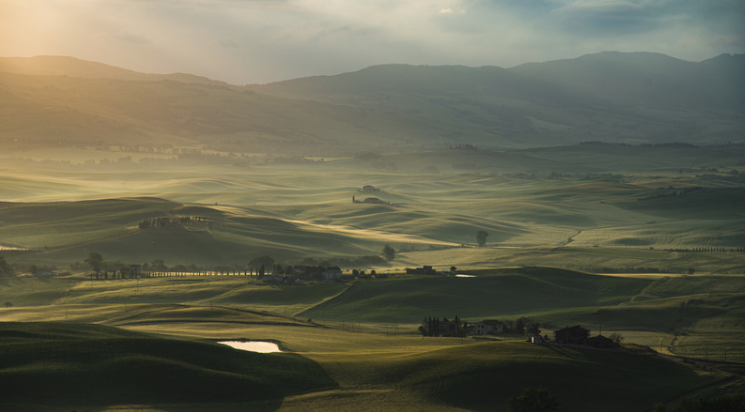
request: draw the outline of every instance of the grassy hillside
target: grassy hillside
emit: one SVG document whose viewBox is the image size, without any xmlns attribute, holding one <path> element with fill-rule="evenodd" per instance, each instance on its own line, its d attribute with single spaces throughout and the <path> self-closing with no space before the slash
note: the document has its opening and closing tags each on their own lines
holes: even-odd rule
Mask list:
<svg viewBox="0 0 745 412">
<path fill-rule="evenodd" d="M 150 404 L 168 403 L 207 403 L 214 404 L 242 402 L 279 402 L 281 398 L 290 394 L 333 387 L 334 383 L 317 364 L 299 356 L 290 354 L 259 354 L 235 350 L 221 345 L 194 341 L 169 339 L 100 326 L 73 324 L 35 323 L 2 323 L 0 327 L 3 366 L 0 370 L 1 391 L 4 405 L 12 408 L 14 404 L 46 404 L 51 406 L 80 407 L 138 402 Z"/>
<path fill-rule="evenodd" d="M 325 156 L 371 150 L 388 153 L 471 144 L 491 148 L 520 148 L 561 145 L 591 140 L 631 143 L 664 143 L 675 141 L 706 144 L 740 142 L 743 130 L 741 88 L 742 57 L 732 56 L 699 63 L 681 62 L 660 54 L 604 53 L 566 61 L 527 65 L 511 69 L 491 67 L 471 68 L 457 66 L 425 67 L 395 65 L 371 67 L 354 73 L 301 79 L 248 88 L 239 88 L 191 75 L 149 75 L 71 58 L 48 56 L 30 59 L 4 58 L 0 61 L 2 100 L 0 140 L 6 150 L 20 151 L 54 147 L 76 148 L 117 146 L 150 151 L 180 147 L 205 148 L 229 152 Z"/>
<path fill-rule="evenodd" d="M 744 201 L 736 155 L 719 157 L 726 149 L 683 146 L 648 148 L 624 146 L 617 155 L 613 145 L 592 144 L 525 152 L 521 154 L 461 149 L 362 158 L 339 158 L 278 165 L 263 157 L 243 158 L 204 153 L 180 159 L 114 161 L 103 158 L 90 165 L 35 164 L 40 166 L 24 172 L 20 163 L 7 163 L 9 171 L 0 194 L 17 202 L 0 203 L 0 244 L 32 250 L 1 252 L 22 270 L 30 264 L 66 265 L 85 259 L 92 250 L 103 254 L 106 260 L 145 264 L 161 258 L 169 265 L 185 264 L 241 266 L 257 255 L 269 254 L 285 265 L 311 258 L 355 257 L 378 254 L 387 243 L 400 253 L 384 270 L 429 264 L 438 266 L 485 267 L 512 265 L 550 265 L 593 270 L 647 267 L 665 271 L 735 271 L 744 266 L 741 254 L 710 250 L 715 247 L 731 252 L 744 245 L 741 205 Z M 146 229 L 137 228 L 143 220 L 161 217 L 172 219 L 192 216 L 206 218 L 198 223 Z M 622 170 L 625 160 L 640 170 L 634 174 L 589 173 L 605 163 L 606 170 Z M 479 230 L 488 231 L 487 250 L 472 249 Z M 654 157 L 668 155 L 666 169 L 677 166 L 674 171 L 653 171 Z M 352 204 L 352 198 L 378 197 L 389 204 Z M 488 168 L 483 170 L 462 170 L 450 166 L 483 162 Z M 374 185 L 379 191 L 365 194 L 361 186 Z M 89 152 L 112 157 L 127 152 Z M 388 168 L 376 166 L 376 162 L 396 166 Z M 585 169 L 591 158 L 597 165 Z M 694 164 L 694 152 L 702 154 Z M 247 160 L 249 166 L 232 163 Z M 566 154 L 568 163 L 558 162 Z M 541 157 L 555 159 L 546 164 Z M 426 171 L 438 167 L 442 173 Z"/>
<path fill-rule="evenodd" d="M 742 104 L 742 93 L 731 89 L 732 84 L 741 84 L 742 80 L 735 74 L 743 70 L 742 56 L 726 56 L 699 63 L 685 62 L 662 55 L 649 53 L 599 53 L 568 60 L 527 64 L 506 70 L 494 67 L 469 68 L 458 66 L 423 66 L 383 65 L 334 76 L 320 76 L 286 81 L 252 88 L 262 93 L 377 109 L 384 108 L 414 117 L 442 128 L 441 140 L 450 144 L 469 143 L 492 147 L 521 147 L 592 140 L 658 143 L 672 140 L 705 143 L 726 135 L 736 140 L 743 121 L 730 118 L 724 112 L 736 113 Z M 717 106 L 723 115 L 710 114 L 701 117 L 700 105 Z M 716 85 L 700 84 L 700 78 L 710 78 Z"/>
<path fill-rule="evenodd" d="M 6 96 L 3 100 L 3 127 L 0 131 L 0 141 L 6 149 L 14 151 L 53 147 L 99 147 L 118 146 L 151 151 L 179 147 L 201 147 L 226 151 L 298 155 L 313 153 L 320 155 L 354 151 L 349 145 L 358 145 L 375 150 L 403 141 L 410 140 L 399 147 L 415 147 L 415 142 L 426 141 L 425 136 L 438 132 L 436 128 L 399 115 L 382 112 L 365 113 L 356 108 L 306 102 L 235 90 L 225 86 L 177 81 L 121 80 L 3 73 L 0 84 Z"/>
<path fill-rule="evenodd" d="M 350 355 L 318 355 L 312 356 L 323 364 L 331 364 L 330 372 L 343 386 L 379 389 L 396 385 L 401 393 L 390 393 L 391 398 L 408 396 L 420 399 L 426 404 L 433 399 L 450 406 L 475 411 L 505 411 L 507 400 L 529 386 L 545 387 L 558 395 L 562 410 L 585 411 L 600 408 L 605 411 L 645 410 L 656 400 L 673 398 L 683 392 L 717 380 L 717 375 L 702 375 L 680 364 L 644 356 L 550 346 L 544 347 L 517 341 L 507 341 L 455 346 L 443 349 L 411 354 L 389 353 Z M 365 393 L 359 393 L 360 402 L 365 399 Z M 368 410 L 378 410 L 371 406 Z"/>
<path fill-rule="evenodd" d="M 425 315 L 452 317 L 456 315 L 465 318 L 500 316 L 518 316 L 525 313 L 572 307 L 610 305 L 629 300 L 650 284 L 650 280 L 604 277 L 563 270 L 538 268 L 534 269 L 510 269 L 487 271 L 468 271 L 479 277 L 469 278 L 419 276 L 360 282 L 356 283 L 344 293 L 303 314 L 301 316 L 324 319 L 418 323 Z"/>
<path fill-rule="evenodd" d="M 4 356 L 11 356 L 0 376 L 20 383 L 29 378 L 46 385 L 61 377 L 98 389 L 85 404 L 75 398 L 75 386 L 60 385 L 47 393 L 59 395 L 53 405 L 108 404 L 122 400 L 124 390 L 142 390 L 136 384 L 147 384 L 142 397 L 166 411 L 207 404 L 226 412 L 242 401 L 259 410 L 398 410 L 471 411 L 504 410 L 507 399 L 529 386 L 543 386 L 557 394 L 563 407 L 575 410 L 646 410 L 656 402 L 666 402 L 726 378 L 723 374 L 698 370 L 641 351 L 634 353 L 553 346 L 531 345 L 518 336 L 503 335 L 486 338 L 421 338 L 415 331 L 423 315 L 460 317 L 473 321 L 489 318 L 509 320 L 524 316 L 540 323 L 545 335 L 562 326 L 579 324 L 604 333 L 621 332 L 627 344 L 652 346 L 655 351 L 719 363 L 721 369 L 737 368 L 745 357 L 741 349 L 744 282 L 741 275 L 699 276 L 604 276 L 553 268 L 514 268 L 498 270 L 468 271 L 478 277 L 405 276 L 359 281 L 349 284 L 316 284 L 289 286 L 260 285 L 244 277 L 229 277 L 88 281 L 81 279 L 21 279 L 3 283 L 0 296 L 26 296 L 24 303 L 0 310 L 3 321 L 36 322 L 54 320 L 66 323 L 7 323 L 0 326 Z M 198 389 L 174 399 L 175 389 L 160 390 L 160 373 L 177 373 L 183 387 L 204 379 L 221 384 L 214 394 L 249 383 L 262 389 L 259 399 L 277 395 L 274 376 L 253 364 L 255 355 L 233 360 L 234 351 L 201 342 L 169 340 L 128 331 L 135 331 L 210 339 L 272 340 L 317 362 L 329 376 L 315 379 L 313 384 L 282 385 L 282 404 L 272 401 L 257 404 L 252 391 L 232 391 L 218 399 Z M 144 379 L 124 379 L 156 365 L 159 371 Z M 100 387 L 86 378 L 117 372 Z M 301 373 L 313 367 L 292 364 L 281 368 Z M 101 323 L 127 329 L 111 329 L 67 322 Z M 31 395 L 19 389 L 20 404 Z M 283 363 L 298 358 L 280 354 Z"/>
<path fill-rule="evenodd" d="M 4 323 L 0 327 L 3 338 L 3 368 L 0 372 L 4 405 L 21 410 L 79 408 L 98 410 L 104 405 L 129 404 L 134 411 L 144 403 L 167 411 L 206 406 L 212 410 L 233 410 L 240 405 L 251 410 L 344 410 L 345 406 L 355 405 L 355 410 L 418 410 L 424 406 L 429 410 L 505 410 L 506 400 L 528 386 L 543 386 L 557 394 L 563 407 L 579 411 L 592 410 L 600 405 L 613 405 L 612 411 L 643 410 L 655 401 L 672 399 L 686 392 L 722 379 L 723 374 L 698 372 L 684 365 L 644 355 L 549 346 L 544 347 L 517 341 L 459 344 L 457 340 L 437 339 L 416 342 L 406 338 L 379 338 L 369 334 L 367 340 L 383 345 L 370 352 L 362 350 L 359 345 L 336 352 L 306 353 L 306 358 L 290 354 L 257 354 L 239 351 L 219 345 L 180 339 L 164 338 L 100 326 L 52 323 Z M 337 343 L 342 344 L 355 335 L 337 335 Z"/>
</svg>

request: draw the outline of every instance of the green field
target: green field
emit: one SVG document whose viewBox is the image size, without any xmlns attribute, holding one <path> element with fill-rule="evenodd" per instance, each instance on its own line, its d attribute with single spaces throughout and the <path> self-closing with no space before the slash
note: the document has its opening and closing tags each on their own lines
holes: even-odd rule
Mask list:
<svg viewBox="0 0 745 412">
<path fill-rule="evenodd" d="M 516 152 L 449 150 L 356 158 L 340 157 L 307 163 L 276 164 L 262 155 L 247 166 L 235 165 L 230 155 L 214 155 L 225 160 L 211 163 L 209 154 L 203 151 L 204 163 L 181 160 L 147 163 L 143 159 L 122 163 L 115 161 L 110 171 L 99 164 L 117 152 L 63 150 L 56 156 L 79 156 L 80 164 L 39 163 L 28 169 L 10 158 L 0 176 L 6 184 L 0 185 L 0 245 L 7 248 L 0 253 L 21 271 L 30 264 L 55 266 L 60 270 L 85 259 L 90 251 L 100 252 L 106 260 L 141 264 L 160 259 L 168 265 L 243 266 L 254 257 L 269 254 L 282 264 L 296 264 L 306 258 L 349 261 L 362 256 L 378 255 L 386 243 L 398 250 L 397 259 L 374 269 L 392 270 L 424 265 L 465 268 L 483 268 L 523 265 L 546 265 L 593 271 L 639 271 L 643 269 L 674 273 L 698 272 L 741 273 L 745 267 L 744 190 L 739 182 L 737 160 L 722 155 L 720 149 L 701 150 L 686 146 L 667 152 L 655 147 L 646 158 L 625 145 L 619 154 L 613 145 L 596 145 Z M 147 219 L 201 217 L 198 223 L 143 229 L 137 226 Z M 602 158 L 606 168 L 597 172 L 567 171 L 557 166 L 575 167 Z M 466 171 L 450 167 L 461 162 L 483 162 L 489 169 Z M 655 159 L 665 155 L 685 173 L 671 168 L 655 169 Z M 489 233 L 486 248 L 475 248 L 475 233 L 481 229 Z M 388 204 L 351 203 L 353 198 L 379 197 Z M 53 149 L 28 153 L 41 159 L 55 157 Z M 572 163 L 559 161 L 567 153 L 584 156 Z M 717 165 L 717 173 L 695 174 L 706 165 Z M 347 263 L 343 269 L 373 269 Z M 362 192 L 363 185 L 373 185 L 378 191 Z M 506 164 L 501 160 L 516 157 L 520 160 Z"/>
<path fill-rule="evenodd" d="M 473 271 L 477 278 L 404 275 L 339 284 L 265 285 L 250 276 L 224 276 L 129 280 L 90 281 L 83 277 L 51 279 L 4 279 L 2 300 L 10 296 L 24 297 L 23 304 L 0 310 L 4 366 L 0 373 L 7 391 L 4 399 L 20 410 L 106 410 L 114 405 L 130 404 L 129 410 L 179 410 L 185 403 L 195 410 L 208 403 L 213 410 L 348 410 L 500 410 L 505 410 L 506 400 L 528 386 L 542 386 L 559 395 L 560 403 L 578 410 L 646 410 L 657 402 L 672 402 L 697 389 L 727 381 L 727 374 L 659 358 L 655 351 L 708 362 L 725 371 L 745 362 L 741 343 L 745 336 L 742 323 L 745 278 L 737 275 L 705 276 L 603 276 L 552 268 L 517 268 Z M 423 338 L 416 333 L 419 320 L 425 315 L 458 316 L 473 322 L 486 318 L 509 320 L 524 316 L 540 323 L 546 335 L 565 325 L 581 324 L 595 331 L 623 333 L 627 350 L 595 350 L 575 347 L 532 345 L 516 335 L 498 335 L 488 338 Z M 247 354 L 205 342 L 223 339 L 272 340 L 296 355 Z M 160 389 L 173 373 L 177 373 L 180 387 L 211 388 L 186 393 Z M 50 390 L 30 403 L 26 381 Z M 274 375 L 272 362 L 284 362 L 281 375 Z M 259 392 L 230 389 L 247 385 Z M 91 387 L 97 396 L 86 396 Z M 256 361 L 268 368 L 259 370 Z M 286 386 L 287 379 L 298 380 Z"/>
<path fill-rule="evenodd" d="M 26 153 L 39 161 L 7 156 L 0 172 L 0 254 L 12 272 L 0 277 L 0 324 L 2 408 L 23 411 L 163 411 L 238 410 L 501 411 L 523 388 L 541 386 L 556 394 L 564 411 L 646 411 L 659 401 L 674 406 L 687 397 L 739 390 L 745 361 L 745 216 L 741 211 L 745 201 L 737 156 L 723 156 L 721 149 L 639 147 L 590 144 L 559 148 L 500 152 L 459 149 L 283 162 L 270 156 L 196 151 L 191 158 L 158 152 L 159 160 L 114 150 L 44 149 Z M 566 326 L 581 325 L 599 335 L 621 334 L 623 349 L 605 350 L 527 343 L 521 334 L 457 338 L 424 338 L 416 332 L 424 316 L 458 317 L 472 324 L 485 319 L 538 323 L 544 336 Z M 266 254 L 281 266 L 340 266 L 345 277 L 338 283 L 311 278 L 293 285 L 265 283 L 250 262 Z M 218 339 L 266 340 L 278 343 L 287 354 L 246 354 L 213 344 Z M 85 261 L 93 251 L 104 258 L 99 281 Z M 114 278 L 117 272 L 135 263 L 144 269 L 140 278 Z M 432 265 L 437 275 L 406 275 L 404 269 Z M 386 243 L 397 252 L 390 262 L 379 257 Z M 485 246 L 477 247 L 477 231 L 489 233 Z M 352 203 L 376 196 L 385 204 Z"/>
</svg>

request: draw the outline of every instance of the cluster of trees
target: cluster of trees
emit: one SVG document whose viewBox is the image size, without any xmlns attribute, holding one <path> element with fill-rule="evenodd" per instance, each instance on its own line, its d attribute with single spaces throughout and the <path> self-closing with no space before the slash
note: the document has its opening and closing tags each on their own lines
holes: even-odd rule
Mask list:
<svg viewBox="0 0 745 412">
<path fill-rule="evenodd" d="M 507 403 L 507 412 L 547 412 L 558 411 L 560 405 L 557 396 L 546 389 L 541 387 L 528 387 L 523 390 L 520 395 L 515 396 L 509 399 Z"/>
<path fill-rule="evenodd" d="M 636 199 L 639 201 L 643 201 L 661 198 L 670 197 L 676 197 L 681 196 L 697 191 L 705 189 L 702 187 L 695 187 L 687 189 L 681 190 L 676 190 L 671 186 L 667 189 L 675 191 L 663 193 L 640 198 Z"/>
<path fill-rule="evenodd" d="M 709 398 L 704 398 L 698 397 L 685 399 L 675 409 L 669 409 L 662 403 L 656 403 L 652 409 L 652 412 L 708 412 L 712 411 L 723 412 L 738 412 L 745 411 L 745 394 L 740 393 L 738 394 L 729 394 L 721 396 Z"/>
<path fill-rule="evenodd" d="M 539 322 L 534 322 L 526 317 L 522 317 L 516 320 L 506 320 L 502 322 L 505 324 L 505 333 L 519 335 L 540 336 L 541 332 L 541 326 Z"/>
<path fill-rule="evenodd" d="M 469 327 L 468 323 L 456 316 L 452 321 L 445 317 L 441 319 L 437 317 L 425 316 L 422 321 L 418 329 L 419 333 L 424 336 L 433 337 L 461 337 L 467 334 Z M 541 326 L 539 322 L 532 322 L 529 318 L 523 317 L 516 320 L 505 320 L 501 322 L 506 326 L 503 333 L 521 335 L 540 336 L 541 332 Z"/>
<path fill-rule="evenodd" d="M 466 335 L 468 324 L 457 316 L 451 321 L 445 317 L 441 320 L 437 317 L 428 316 L 424 317 L 421 324 L 418 329 L 422 336 L 435 337 L 463 337 Z"/>
<path fill-rule="evenodd" d="M 149 218 L 142 221 L 138 224 L 139 229 L 144 229 L 156 227 L 169 227 L 182 226 L 190 223 L 197 222 L 206 222 L 206 219 L 200 216 L 183 216 L 179 217 L 165 217 Z"/>
<path fill-rule="evenodd" d="M 360 277 L 364 279 L 368 279 L 374 276 L 377 277 L 386 277 L 389 275 L 386 273 L 377 273 L 377 271 L 373 269 L 369 271 L 369 273 L 365 270 L 353 269 L 352 272 L 352 276 L 356 278 Z"/>
<path fill-rule="evenodd" d="M 142 274 L 146 275 L 151 274 L 159 276 L 172 276 L 176 275 L 214 273 L 229 275 L 257 275 L 262 276 L 269 273 L 281 275 L 291 275 L 312 280 L 321 280 L 323 271 L 332 270 L 341 270 L 341 266 L 379 265 L 395 259 L 396 252 L 390 245 L 386 244 L 383 249 L 381 255 L 367 256 L 362 256 L 354 258 L 340 258 L 324 259 L 306 258 L 294 264 L 281 264 L 268 254 L 255 257 L 245 264 L 220 265 L 205 267 L 196 264 L 167 266 L 162 259 L 156 259 L 149 263 L 138 265 Z M 117 261 L 105 261 L 102 255 L 97 252 L 91 252 L 83 263 L 72 264 L 71 269 L 76 270 L 91 269 L 99 280 L 100 274 L 104 273 L 103 279 L 109 279 L 108 272 L 112 272 L 111 278 L 115 278 L 116 272 L 133 265 Z M 166 218 L 159 218 L 149 219 L 141 223 L 141 227 L 157 227 L 185 222 L 204 221 L 202 217 L 183 217 L 176 221 Z M 358 269 L 354 269 L 351 273 L 355 276 L 367 276 L 367 271 Z M 376 270 L 371 270 L 368 275 L 377 275 Z"/>
<path fill-rule="evenodd" d="M 720 246 L 708 246 L 706 247 L 685 248 L 671 249 L 665 249 L 666 252 L 685 252 L 708 253 L 723 253 L 732 252 L 745 253 L 745 247 L 739 247 L 727 249 L 726 247 Z"/>
</svg>

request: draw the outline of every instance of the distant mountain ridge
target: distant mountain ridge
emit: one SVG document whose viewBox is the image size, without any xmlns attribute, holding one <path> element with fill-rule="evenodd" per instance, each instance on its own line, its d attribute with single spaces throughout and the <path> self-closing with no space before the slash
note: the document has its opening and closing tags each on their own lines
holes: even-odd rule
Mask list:
<svg viewBox="0 0 745 412">
<path fill-rule="evenodd" d="M 241 87 L 187 74 L 154 75 L 67 57 L 0 58 L 0 106 L 0 142 L 14 142 L 7 147 L 32 147 L 46 144 L 89 146 L 197 145 L 214 150 L 302 155 L 339 153 L 408 151 L 466 145 L 495 149 L 555 146 L 590 141 L 639 144 L 680 142 L 703 145 L 745 141 L 745 55 L 722 55 L 700 62 L 688 62 L 657 53 L 602 52 L 571 59 L 525 64 L 506 69 L 497 67 L 382 65 L 332 76 L 315 76 L 267 84 Z"/>
<path fill-rule="evenodd" d="M 633 104 L 644 104 L 654 106 L 685 105 L 698 106 L 715 106 L 719 108 L 737 110 L 745 108 L 745 55 L 729 55 L 725 54 L 700 62 L 689 62 L 658 53 L 640 52 L 633 53 L 603 52 L 583 56 L 573 59 L 560 60 L 543 63 L 529 63 L 510 68 L 511 71 L 536 78 L 541 78 L 547 81 L 587 93 L 597 93 L 607 100 L 621 100 Z"/>
<path fill-rule="evenodd" d="M 725 54 L 700 62 L 689 62 L 658 53 L 642 52 L 629 53 L 615 52 L 602 52 L 571 59 L 556 60 L 540 63 L 527 63 L 506 69 L 494 66 L 471 67 L 463 66 L 419 66 L 396 64 L 372 66 L 358 71 L 331 76 L 315 76 L 249 87 L 265 93 L 325 100 L 338 93 L 369 93 L 377 91 L 438 92 L 453 91 L 482 93 L 487 91 L 523 95 L 527 94 L 546 99 L 559 92 L 568 97 L 602 100 L 611 105 L 620 98 L 635 103 L 655 104 L 656 99 L 663 104 L 675 103 L 696 104 L 699 99 L 706 98 L 705 105 L 713 104 L 735 110 L 745 107 L 745 54 L 735 55 Z"/>
<path fill-rule="evenodd" d="M 0 72 L 28 75 L 63 76 L 96 79 L 128 80 L 137 81 L 156 81 L 169 80 L 190 83 L 222 85 L 228 85 L 228 83 L 191 74 L 183 73 L 157 74 L 143 73 L 97 62 L 89 61 L 67 56 L 35 56 L 33 57 L 0 57 Z"/>
</svg>

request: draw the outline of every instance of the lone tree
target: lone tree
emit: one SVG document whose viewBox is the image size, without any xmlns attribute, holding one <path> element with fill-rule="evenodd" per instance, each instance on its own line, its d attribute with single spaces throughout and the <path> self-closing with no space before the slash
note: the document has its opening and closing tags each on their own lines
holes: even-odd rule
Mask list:
<svg viewBox="0 0 745 412">
<path fill-rule="evenodd" d="M 384 256 L 384 257 L 387 261 L 391 261 L 395 259 L 396 252 L 395 251 L 389 244 L 386 244 L 383 249 L 382 252 Z"/>
<path fill-rule="evenodd" d="M 484 247 L 486 244 L 486 239 L 488 238 L 489 234 L 488 232 L 481 230 L 476 233 L 476 238 L 478 246 L 479 247 Z"/>
<path fill-rule="evenodd" d="M 546 412 L 557 411 L 559 407 L 559 403 L 556 396 L 544 388 L 529 387 L 524 389 L 520 395 L 513 397 L 508 400 L 507 407 L 507 412 Z"/>
<path fill-rule="evenodd" d="M 101 254 L 97 252 L 91 252 L 88 257 L 85 261 L 91 268 L 95 273 L 97 276 L 101 270 L 101 266 L 103 262 L 103 258 Z"/>
<path fill-rule="evenodd" d="M 0 276 L 5 275 L 10 275 L 14 272 L 10 266 L 4 258 L 3 256 L 0 256 Z"/>
</svg>

